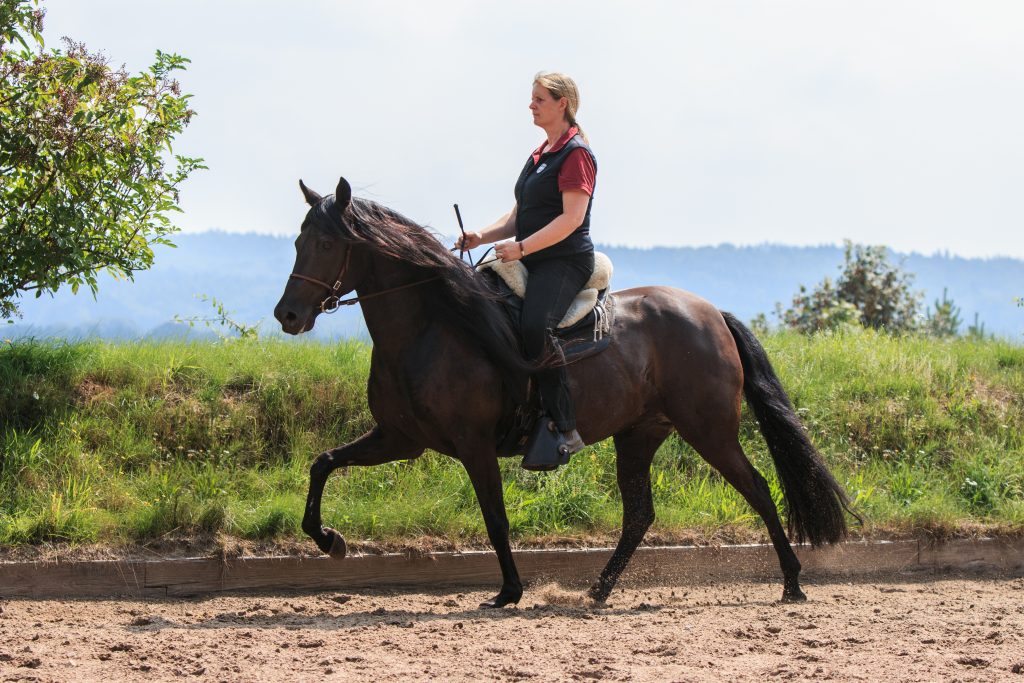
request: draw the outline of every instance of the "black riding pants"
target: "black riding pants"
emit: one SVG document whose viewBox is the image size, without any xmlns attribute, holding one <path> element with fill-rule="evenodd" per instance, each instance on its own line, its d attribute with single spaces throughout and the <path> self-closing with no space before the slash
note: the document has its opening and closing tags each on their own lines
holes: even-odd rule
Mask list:
<svg viewBox="0 0 1024 683">
<path fill-rule="evenodd" d="M 524 264 L 529 273 L 522 311 L 521 325 L 524 351 L 527 358 L 534 361 L 548 358 L 552 352 L 561 352 L 552 337 L 552 332 L 564 316 L 572 301 L 590 278 L 594 269 L 594 252 L 586 252 Z M 575 430 L 575 417 L 568 382 L 567 372 L 563 364 L 541 371 L 535 376 L 544 408 L 552 417 L 560 431 Z"/>
</svg>

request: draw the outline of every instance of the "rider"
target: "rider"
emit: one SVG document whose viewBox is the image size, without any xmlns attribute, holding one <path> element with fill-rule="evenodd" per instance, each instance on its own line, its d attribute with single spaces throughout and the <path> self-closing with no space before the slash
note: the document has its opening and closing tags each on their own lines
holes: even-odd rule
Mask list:
<svg viewBox="0 0 1024 683">
<path fill-rule="evenodd" d="M 592 275 L 594 268 L 594 247 L 589 235 L 590 211 L 596 178 L 596 162 L 585 135 L 576 120 L 579 103 L 579 93 L 575 82 L 565 74 L 540 72 L 535 76 L 530 106 L 534 124 L 545 130 L 546 140 L 530 155 L 515 185 L 515 203 L 512 210 L 479 232 L 468 232 L 456 245 L 468 249 L 514 236 L 516 240 L 499 243 L 494 250 L 503 262 L 521 260 L 529 272 L 521 319 L 524 352 L 529 359 L 539 361 L 558 346 L 551 342 L 551 333 L 565 314 L 572 301 Z M 559 366 L 539 371 L 536 376 L 543 405 L 556 424 L 570 455 L 585 447 L 577 430 L 565 366 Z"/>
</svg>

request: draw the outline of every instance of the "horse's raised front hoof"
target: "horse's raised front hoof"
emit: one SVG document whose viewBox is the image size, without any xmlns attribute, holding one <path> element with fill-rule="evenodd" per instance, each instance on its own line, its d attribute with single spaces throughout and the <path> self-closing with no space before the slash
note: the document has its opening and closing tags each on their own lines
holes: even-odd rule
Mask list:
<svg viewBox="0 0 1024 683">
<path fill-rule="evenodd" d="M 503 590 L 495 597 L 480 603 L 479 608 L 484 609 L 501 608 L 510 604 L 514 605 L 518 603 L 521 598 L 522 591 L 511 591 Z"/>
<path fill-rule="evenodd" d="M 333 529 L 328 527 L 324 527 L 323 532 L 330 540 L 330 545 L 327 552 L 333 559 L 343 559 L 347 553 L 347 545 L 344 539 L 340 533 Z"/>
</svg>

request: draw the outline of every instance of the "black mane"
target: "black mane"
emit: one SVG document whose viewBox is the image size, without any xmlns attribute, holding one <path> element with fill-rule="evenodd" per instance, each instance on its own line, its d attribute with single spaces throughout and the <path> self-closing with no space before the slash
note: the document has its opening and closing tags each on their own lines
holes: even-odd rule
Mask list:
<svg viewBox="0 0 1024 683">
<path fill-rule="evenodd" d="M 373 201 L 354 198 L 339 216 L 333 195 L 328 195 L 317 205 L 317 211 L 347 241 L 369 245 L 377 253 L 424 270 L 424 277 L 434 274 L 442 277 L 438 284 L 449 295 L 434 302 L 433 313 L 444 318 L 466 336 L 475 339 L 501 372 L 512 395 L 518 400 L 524 400 L 527 377 L 538 369 L 523 358 L 518 331 L 500 301 L 501 295 L 488 278 L 479 275 L 467 264 L 452 254 L 433 233 L 405 216 Z"/>
</svg>

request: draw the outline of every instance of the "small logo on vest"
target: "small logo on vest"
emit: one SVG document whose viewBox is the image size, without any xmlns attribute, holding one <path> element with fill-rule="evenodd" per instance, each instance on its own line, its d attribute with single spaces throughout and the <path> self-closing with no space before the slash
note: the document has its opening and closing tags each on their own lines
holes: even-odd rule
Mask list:
<svg viewBox="0 0 1024 683">
<path fill-rule="evenodd" d="M 538 174 L 542 173 L 547 167 L 547 162 L 540 164 L 534 173 Z"/>
</svg>

